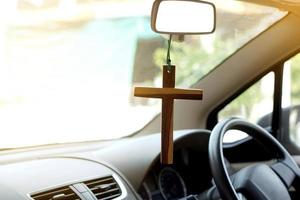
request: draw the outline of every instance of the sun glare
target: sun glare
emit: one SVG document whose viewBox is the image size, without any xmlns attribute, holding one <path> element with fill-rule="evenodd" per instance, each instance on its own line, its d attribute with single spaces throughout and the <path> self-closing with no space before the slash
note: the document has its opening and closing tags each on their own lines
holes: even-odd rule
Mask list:
<svg viewBox="0 0 300 200">
<path fill-rule="evenodd" d="M 142 128 L 158 114 L 160 109 L 159 101 L 133 98 L 132 89 L 133 85 L 156 86 L 161 84 L 161 76 L 160 67 L 165 61 L 164 39 L 150 29 L 150 14 L 152 1 L 118 0 L 107 1 L 85 0 L 10 0 L 0 2 L 0 131 L 1 135 L 0 148 L 27 146 L 54 143 L 74 142 L 118 138 L 131 134 Z M 190 86 L 201 78 L 242 45 L 285 14 L 279 13 L 277 18 L 269 18 L 270 12 L 264 16 L 259 15 L 253 18 L 245 18 L 245 23 L 250 23 L 249 29 L 244 29 L 241 23 L 231 23 L 241 19 L 240 15 L 233 12 L 243 12 L 240 4 L 229 3 L 229 5 L 221 5 L 227 12 L 220 8 L 219 16 L 229 16 L 229 21 L 219 21 L 215 34 L 209 37 L 195 37 L 187 38 L 186 43 L 174 44 L 174 60 L 179 67 L 177 74 L 177 84 Z M 264 22 L 261 18 L 268 22 L 258 26 L 252 26 L 253 20 Z M 234 33 L 229 32 L 228 25 L 233 26 Z"/>
</svg>

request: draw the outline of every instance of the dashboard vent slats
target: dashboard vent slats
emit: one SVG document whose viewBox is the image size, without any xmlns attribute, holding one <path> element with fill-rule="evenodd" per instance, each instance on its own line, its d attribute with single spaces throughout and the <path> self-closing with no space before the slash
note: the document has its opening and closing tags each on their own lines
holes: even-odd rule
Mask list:
<svg viewBox="0 0 300 200">
<path fill-rule="evenodd" d="M 88 181 L 84 182 L 89 189 L 91 190 L 98 200 L 111 200 L 117 197 L 121 196 L 122 192 L 118 184 L 114 178 L 113 177 L 113 176 L 103 178 L 95 179 Z"/>
<path fill-rule="evenodd" d="M 35 194 L 31 195 L 31 197 L 35 200 L 80 200 L 80 199 L 74 191 L 68 186 L 63 186 L 65 187 L 60 187 L 55 189 L 49 190 Z"/>
</svg>

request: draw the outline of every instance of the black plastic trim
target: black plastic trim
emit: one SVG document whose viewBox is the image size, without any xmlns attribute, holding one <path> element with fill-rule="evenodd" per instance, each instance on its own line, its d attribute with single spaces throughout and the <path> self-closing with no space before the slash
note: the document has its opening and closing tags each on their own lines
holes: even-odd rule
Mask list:
<svg viewBox="0 0 300 200">
<path fill-rule="evenodd" d="M 274 84 L 274 89 L 273 104 L 272 123 L 271 127 L 272 133 L 273 136 L 278 137 L 280 130 L 281 125 L 282 109 L 281 107 L 282 103 L 282 92 L 283 74 L 283 69 L 284 63 L 281 63 L 277 65 L 274 70 L 275 77 Z"/>
</svg>

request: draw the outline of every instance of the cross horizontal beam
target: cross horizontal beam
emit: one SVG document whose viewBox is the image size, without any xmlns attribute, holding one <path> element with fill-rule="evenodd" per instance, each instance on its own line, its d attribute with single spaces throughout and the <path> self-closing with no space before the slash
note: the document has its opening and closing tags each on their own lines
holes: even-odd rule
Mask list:
<svg viewBox="0 0 300 200">
<path fill-rule="evenodd" d="M 203 96 L 203 91 L 199 89 L 188 89 L 168 88 L 158 88 L 140 87 L 136 87 L 134 91 L 134 96 L 140 97 L 157 98 L 179 99 L 201 100 Z"/>
</svg>

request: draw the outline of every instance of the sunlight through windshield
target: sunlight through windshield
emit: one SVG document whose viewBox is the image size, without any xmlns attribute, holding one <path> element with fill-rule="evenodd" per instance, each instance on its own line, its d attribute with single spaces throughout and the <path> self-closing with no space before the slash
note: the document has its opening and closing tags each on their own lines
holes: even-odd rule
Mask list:
<svg viewBox="0 0 300 200">
<path fill-rule="evenodd" d="M 165 61 L 165 39 L 159 35 L 152 32 L 150 28 L 150 14 L 152 2 L 148 1 L 127 0 L 123 1 L 77 0 L 11 0 L 0 3 L 0 130 L 1 135 L 0 148 L 45 144 L 110 139 L 123 137 L 133 133 L 144 126 L 159 113 L 161 103 L 157 100 L 134 98 L 132 94 L 132 85 L 147 86 L 161 86 L 161 66 Z M 195 83 L 244 44 L 284 16 L 284 12 L 271 8 L 233 1 L 217 1 L 217 25 L 215 33 L 207 36 L 194 36 L 186 37 L 185 43 L 173 43 L 172 52 L 172 61 L 177 67 L 177 85 L 189 87 Z"/>
</svg>

